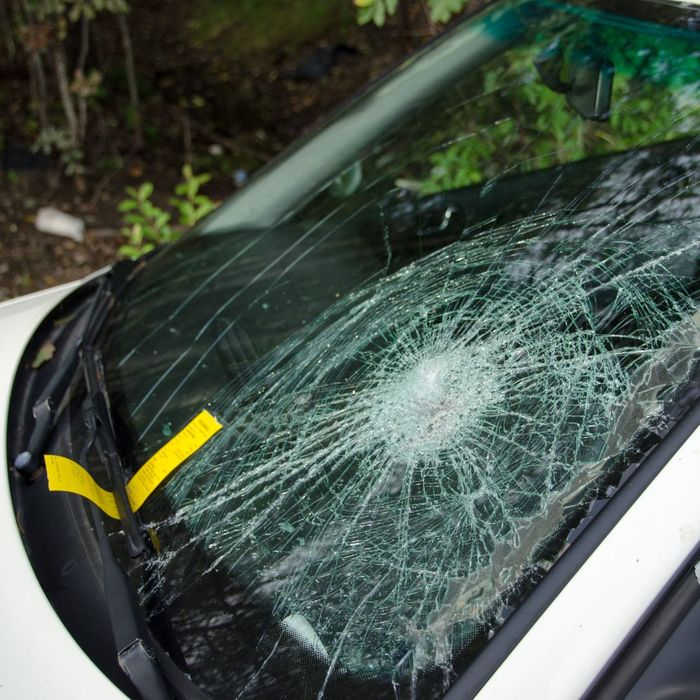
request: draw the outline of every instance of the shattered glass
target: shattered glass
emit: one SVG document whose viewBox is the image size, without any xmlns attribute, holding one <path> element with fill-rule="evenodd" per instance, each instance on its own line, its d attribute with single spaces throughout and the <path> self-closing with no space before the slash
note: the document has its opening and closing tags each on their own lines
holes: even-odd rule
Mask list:
<svg viewBox="0 0 700 700">
<path fill-rule="evenodd" d="M 134 438 L 136 461 L 151 454 L 204 405 L 225 425 L 143 508 L 160 545 L 140 594 L 158 597 L 157 615 L 167 615 L 190 674 L 216 697 L 439 697 L 566 547 L 566 535 L 640 454 L 640 441 L 664 435 L 696 374 L 700 338 L 700 111 L 698 107 L 698 43 L 682 33 L 649 32 L 642 24 L 617 25 L 594 11 L 574 16 L 565 8 L 537 14 L 529 2 L 508 6 L 522 24 L 520 38 L 427 104 L 422 104 L 272 227 L 236 227 L 234 199 L 225 233 L 195 232 L 146 266 L 112 326 L 105 351 L 110 391 Z M 560 94 L 543 85 L 536 63 L 547 47 L 561 46 L 562 72 L 593 39 L 616 69 L 609 120 L 585 121 Z M 491 31 L 499 9 L 470 25 Z M 683 54 L 695 63 L 663 60 Z"/>
</svg>

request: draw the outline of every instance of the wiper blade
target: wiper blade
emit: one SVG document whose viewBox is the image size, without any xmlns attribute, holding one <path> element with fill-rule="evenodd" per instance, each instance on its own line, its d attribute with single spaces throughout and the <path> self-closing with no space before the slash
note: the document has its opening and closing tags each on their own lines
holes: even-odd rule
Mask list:
<svg viewBox="0 0 700 700">
<path fill-rule="evenodd" d="M 209 700 L 209 696 L 197 686 L 194 682 L 175 662 L 153 635 L 131 582 L 117 561 L 105 533 L 99 511 L 93 503 L 89 505 L 102 562 L 102 566 L 105 601 L 110 619 L 112 636 L 114 640 L 119 665 L 145 700 Z"/>
<path fill-rule="evenodd" d="M 81 358 L 86 347 L 93 347 L 115 302 L 138 270 L 142 267 L 142 263 L 127 261 L 118 263 L 101 279 L 93 300 L 80 323 L 84 326 L 74 352 L 69 361 L 57 369 L 40 398 L 34 405 L 32 410 L 35 422 L 28 441 L 26 449 L 17 455 L 14 461 L 14 468 L 26 477 L 31 478 L 38 469 L 43 448 L 60 415 L 63 399 L 77 371 Z"/>
<path fill-rule="evenodd" d="M 151 700 L 168 700 L 171 696 L 167 690 L 161 670 L 153 652 L 149 630 L 140 612 L 140 607 L 134 599 L 134 594 L 126 576 L 115 560 L 95 507 L 91 505 L 94 527 L 102 560 L 104 590 L 119 666 L 137 689 L 142 697 Z"/>
<path fill-rule="evenodd" d="M 126 574 L 118 563 L 108 542 L 96 508 L 91 505 L 92 512 L 102 557 L 106 604 L 109 612 L 119 665 L 145 700 L 164 700 L 172 697 L 190 700 L 207 700 L 207 697 L 175 663 L 152 635 L 148 621 Z M 127 477 L 111 412 L 109 398 L 106 387 L 101 352 L 90 344 L 85 344 L 82 351 L 82 361 L 88 393 L 85 414 L 90 434 L 83 451 L 82 462 L 86 464 L 88 451 L 94 446 L 108 472 L 130 556 L 144 561 L 154 553 L 142 534 L 143 529 L 130 504 L 126 489 Z"/>
<path fill-rule="evenodd" d="M 105 594 L 119 665 L 145 700 L 164 700 L 174 697 L 190 700 L 207 700 L 207 696 L 183 672 L 160 646 L 150 631 L 150 627 L 128 577 L 118 563 L 108 542 L 95 505 L 91 506 L 102 559 Z M 144 561 L 154 553 L 142 535 L 143 528 L 131 507 L 126 490 L 127 477 L 111 412 L 109 398 L 106 387 L 101 352 L 87 343 L 82 350 L 82 361 L 88 393 L 85 414 L 90 436 L 83 450 L 82 462 L 86 463 L 87 452 L 94 446 L 108 472 L 130 556 Z"/>
<path fill-rule="evenodd" d="M 102 462 L 107 470 L 116 502 L 119 519 L 124 529 L 130 556 L 136 557 L 148 551 L 141 533 L 138 521 L 130 505 L 126 490 L 127 475 L 122 460 L 110 408 L 109 400 L 104 379 L 104 370 L 100 351 L 91 345 L 85 345 L 81 354 L 88 394 L 85 413 L 89 434 L 81 460 L 83 464 L 91 446 L 95 446 Z"/>
</svg>

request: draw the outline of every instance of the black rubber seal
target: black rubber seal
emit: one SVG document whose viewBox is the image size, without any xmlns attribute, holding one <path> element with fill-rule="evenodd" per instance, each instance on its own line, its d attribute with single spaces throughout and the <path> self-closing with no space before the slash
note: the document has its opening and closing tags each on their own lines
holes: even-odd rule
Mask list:
<svg viewBox="0 0 700 700">
<path fill-rule="evenodd" d="M 616 700 L 625 697 L 691 609 L 700 599 L 700 583 L 693 567 L 700 556 L 700 546 L 697 546 L 691 555 L 683 573 L 675 581 L 667 595 L 652 610 L 639 630 L 628 642 L 623 644 L 611 663 L 585 695 L 585 700 Z"/>
</svg>

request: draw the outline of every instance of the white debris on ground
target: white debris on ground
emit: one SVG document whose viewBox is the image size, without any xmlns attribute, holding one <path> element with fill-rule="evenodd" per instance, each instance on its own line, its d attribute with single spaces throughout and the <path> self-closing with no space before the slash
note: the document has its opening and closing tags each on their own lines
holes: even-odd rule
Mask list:
<svg viewBox="0 0 700 700">
<path fill-rule="evenodd" d="M 78 218 L 60 211 L 52 207 L 43 207 L 38 210 L 36 218 L 35 225 L 38 231 L 50 234 L 69 238 L 78 242 L 83 242 L 85 231 L 85 225 L 84 221 Z"/>
</svg>

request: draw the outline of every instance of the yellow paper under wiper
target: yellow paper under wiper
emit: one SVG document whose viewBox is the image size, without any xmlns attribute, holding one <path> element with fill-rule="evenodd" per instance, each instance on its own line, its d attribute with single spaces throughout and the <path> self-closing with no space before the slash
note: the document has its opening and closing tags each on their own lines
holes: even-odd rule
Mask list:
<svg viewBox="0 0 700 700">
<path fill-rule="evenodd" d="M 104 489 L 98 485 L 92 476 L 81 466 L 71 459 L 56 455 L 45 455 L 45 461 L 48 479 L 49 490 L 75 493 L 91 501 L 101 509 L 104 513 L 113 518 L 118 519 L 119 517 L 115 498 L 113 493 Z"/>
<path fill-rule="evenodd" d="M 136 473 L 126 485 L 126 491 L 132 511 L 136 512 L 166 478 L 223 427 L 209 411 L 203 410 L 150 458 L 146 462 Z M 71 459 L 56 455 L 45 455 L 45 460 L 49 490 L 74 493 L 88 499 L 96 505 L 107 515 L 115 519 L 119 518 L 116 500 L 113 493 L 100 487 L 91 475 L 79 464 Z"/>
</svg>

